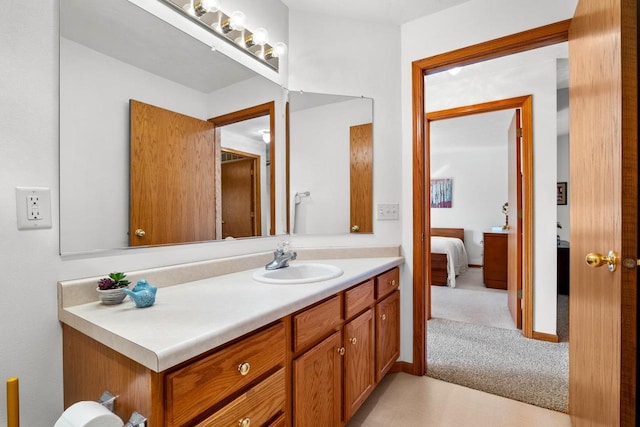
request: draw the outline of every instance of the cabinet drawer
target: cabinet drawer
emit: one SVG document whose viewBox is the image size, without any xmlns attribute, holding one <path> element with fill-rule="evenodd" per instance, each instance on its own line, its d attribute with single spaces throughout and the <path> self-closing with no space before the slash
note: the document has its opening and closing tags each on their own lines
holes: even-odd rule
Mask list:
<svg viewBox="0 0 640 427">
<path fill-rule="evenodd" d="M 336 328 L 341 320 L 341 301 L 339 296 L 334 296 L 328 300 L 314 307 L 304 311 L 298 314 L 293 317 L 294 337 L 294 352 L 297 352 L 320 339 Z"/>
<path fill-rule="evenodd" d="M 371 305 L 374 301 L 374 278 L 368 281 L 346 291 L 345 294 L 345 319 L 349 319 Z"/>
<path fill-rule="evenodd" d="M 395 268 L 376 277 L 376 299 L 380 299 L 399 288 L 399 268 Z"/>
<path fill-rule="evenodd" d="M 279 415 L 284 413 L 285 405 L 285 380 L 284 369 L 280 369 L 279 371 L 250 389 L 203 421 L 195 425 L 198 427 L 215 427 L 262 426 Z"/>
<path fill-rule="evenodd" d="M 281 322 L 266 330 L 250 336 L 215 353 L 201 360 L 197 361 L 166 376 L 166 411 L 167 426 L 181 426 L 222 399 L 239 390 L 273 368 L 284 363 L 285 355 L 285 341 L 284 326 Z M 239 372 L 241 365 L 249 371 L 244 373 Z"/>
</svg>

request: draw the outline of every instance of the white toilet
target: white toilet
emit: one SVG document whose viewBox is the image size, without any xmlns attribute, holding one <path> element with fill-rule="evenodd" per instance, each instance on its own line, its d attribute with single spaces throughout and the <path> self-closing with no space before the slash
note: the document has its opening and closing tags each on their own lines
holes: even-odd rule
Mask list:
<svg viewBox="0 0 640 427">
<path fill-rule="evenodd" d="M 124 423 L 120 418 L 100 403 L 93 401 L 80 401 L 67 408 L 59 419 L 55 422 L 54 427 L 123 427 Z"/>
</svg>

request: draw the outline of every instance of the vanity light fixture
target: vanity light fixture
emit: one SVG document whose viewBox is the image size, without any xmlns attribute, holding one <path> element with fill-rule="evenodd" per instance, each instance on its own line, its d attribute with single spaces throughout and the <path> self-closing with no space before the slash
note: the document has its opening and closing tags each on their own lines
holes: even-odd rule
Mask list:
<svg viewBox="0 0 640 427">
<path fill-rule="evenodd" d="M 267 129 L 260 131 L 263 141 L 267 144 L 269 144 L 271 140 L 270 131 Z"/>
<path fill-rule="evenodd" d="M 221 39 L 250 55 L 277 71 L 279 70 L 279 60 L 287 51 L 286 43 L 280 42 L 269 45 L 268 40 L 268 31 L 263 28 L 257 28 L 254 32 L 246 28 L 246 15 L 241 11 L 235 11 L 228 15 L 221 10 L 221 0 L 160 0 L 206 29 Z"/>
</svg>

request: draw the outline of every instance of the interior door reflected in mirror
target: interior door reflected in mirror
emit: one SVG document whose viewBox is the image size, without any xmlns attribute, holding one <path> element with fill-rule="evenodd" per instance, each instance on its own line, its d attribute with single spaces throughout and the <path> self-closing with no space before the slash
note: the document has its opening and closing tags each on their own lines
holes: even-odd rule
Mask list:
<svg viewBox="0 0 640 427">
<path fill-rule="evenodd" d="M 268 114 L 268 129 L 283 128 L 284 104 L 284 91 L 281 86 L 218 52 L 212 52 L 210 47 L 127 0 L 60 0 L 60 251 L 63 255 L 159 244 L 171 244 L 224 239 L 226 234 L 237 238 L 250 233 L 234 230 L 225 234 L 222 225 L 222 197 L 215 198 L 215 208 L 211 202 L 221 190 L 221 145 L 212 161 L 210 147 L 203 149 L 214 164 L 206 185 L 195 183 L 201 187 L 188 187 L 189 178 L 182 174 L 183 185 L 178 192 L 169 185 L 171 181 L 158 172 L 147 185 L 156 192 L 175 193 L 171 200 L 153 208 L 168 221 L 161 233 L 132 220 L 130 193 L 131 184 L 130 167 L 130 99 L 203 122 L 266 103 L 275 103 Z M 276 234 L 276 209 L 276 191 L 281 212 L 285 212 L 286 194 L 283 181 L 274 189 L 276 165 L 272 153 L 279 144 L 284 145 L 284 133 L 272 134 L 269 153 L 260 160 L 260 199 L 253 203 L 255 222 L 250 236 L 263 236 Z M 190 157 L 179 148 L 162 156 L 183 157 L 193 170 L 204 165 L 204 160 Z M 150 208 L 155 199 L 148 196 L 139 200 L 141 209 Z M 250 157 L 257 154 L 250 150 L 228 146 L 229 150 L 239 151 Z M 149 157 L 159 154 L 151 149 L 143 155 Z M 172 222 L 178 217 L 182 218 L 182 225 Z"/>
<path fill-rule="evenodd" d="M 294 234 L 328 234 L 373 233 L 373 100 L 369 98 L 291 91 L 289 95 L 290 109 L 289 135 L 290 141 L 290 198 L 293 202 L 290 211 L 291 224 L 290 228 Z"/>
</svg>

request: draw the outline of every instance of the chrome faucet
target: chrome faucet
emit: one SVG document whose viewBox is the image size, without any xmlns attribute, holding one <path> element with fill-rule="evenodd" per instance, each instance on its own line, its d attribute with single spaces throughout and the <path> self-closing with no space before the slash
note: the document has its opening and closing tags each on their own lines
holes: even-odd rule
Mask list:
<svg viewBox="0 0 640 427">
<path fill-rule="evenodd" d="M 289 251 L 289 246 L 288 242 L 284 241 L 279 243 L 277 248 L 274 252 L 274 259 L 264 266 L 268 270 L 273 270 L 288 267 L 288 262 L 291 260 L 295 260 L 297 256 L 297 252 Z"/>
</svg>

